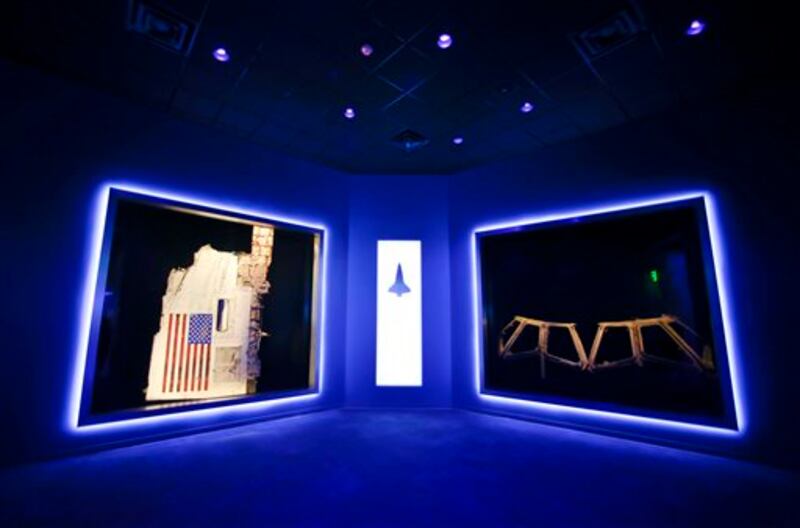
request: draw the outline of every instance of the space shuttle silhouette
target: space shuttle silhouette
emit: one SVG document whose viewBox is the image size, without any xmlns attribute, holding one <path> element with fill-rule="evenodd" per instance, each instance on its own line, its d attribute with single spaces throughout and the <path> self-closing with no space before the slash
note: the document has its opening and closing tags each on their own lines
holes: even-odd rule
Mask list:
<svg viewBox="0 0 800 528">
<path fill-rule="evenodd" d="M 388 289 L 389 292 L 394 293 L 399 297 L 406 293 L 408 293 L 412 290 L 404 283 L 403 273 L 402 268 L 400 263 L 398 263 L 396 273 L 395 281 L 393 285 Z"/>
</svg>

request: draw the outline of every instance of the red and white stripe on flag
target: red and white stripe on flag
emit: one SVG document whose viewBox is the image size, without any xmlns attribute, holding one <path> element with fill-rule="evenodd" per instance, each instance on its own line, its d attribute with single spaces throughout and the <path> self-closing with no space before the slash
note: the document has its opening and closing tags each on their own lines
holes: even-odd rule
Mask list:
<svg viewBox="0 0 800 528">
<path fill-rule="evenodd" d="M 168 318 L 168 325 L 164 356 L 165 360 L 162 381 L 162 393 L 177 393 L 207 391 L 209 386 L 210 364 L 210 357 L 212 341 L 211 335 L 212 314 L 199 314 L 169 313 Z"/>
</svg>

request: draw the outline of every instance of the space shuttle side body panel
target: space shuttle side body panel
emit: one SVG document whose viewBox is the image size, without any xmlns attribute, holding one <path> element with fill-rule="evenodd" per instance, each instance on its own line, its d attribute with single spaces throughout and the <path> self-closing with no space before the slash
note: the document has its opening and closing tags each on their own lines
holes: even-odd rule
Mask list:
<svg viewBox="0 0 800 528">
<path fill-rule="evenodd" d="M 243 395 L 254 392 L 261 368 L 258 354 L 262 335 L 261 322 L 261 298 L 269 289 L 267 275 L 272 253 L 273 229 L 267 226 L 254 226 L 251 253 L 220 252 L 209 245 L 198 248 L 191 267 L 171 269 L 167 282 L 167 288 L 162 300 L 160 327 L 153 340 L 146 397 L 146 401 L 186 400 Z"/>
</svg>

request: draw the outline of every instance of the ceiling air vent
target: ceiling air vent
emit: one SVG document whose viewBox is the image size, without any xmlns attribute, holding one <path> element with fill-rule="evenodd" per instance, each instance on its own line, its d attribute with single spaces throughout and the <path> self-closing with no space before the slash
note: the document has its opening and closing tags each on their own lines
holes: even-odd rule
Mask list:
<svg viewBox="0 0 800 528">
<path fill-rule="evenodd" d="M 178 53 L 185 55 L 190 51 L 196 29 L 196 25 L 194 21 L 158 6 L 135 0 L 130 0 L 127 24 L 127 29 L 140 34 L 153 43 Z"/>
<path fill-rule="evenodd" d="M 429 139 L 419 133 L 409 129 L 407 129 L 394 136 L 391 140 L 393 144 L 408 152 L 416 150 L 428 144 L 429 143 Z"/>
<path fill-rule="evenodd" d="M 608 53 L 632 40 L 646 29 L 638 17 L 632 14 L 627 10 L 622 10 L 602 23 L 591 28 L 571 35 L 573 43 L 581 54 L 587 59 L 593 59 Z"/>
</svg>

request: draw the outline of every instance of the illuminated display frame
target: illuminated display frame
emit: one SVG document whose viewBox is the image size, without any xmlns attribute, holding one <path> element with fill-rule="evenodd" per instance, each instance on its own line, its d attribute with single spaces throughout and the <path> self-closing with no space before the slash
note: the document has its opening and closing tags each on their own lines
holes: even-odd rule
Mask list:
<svg viewBox="0 0 800 528">
<path fill-rule="evenodd" d="M 90 228 L 90 245 L 84 268 L 86 272 L 81 304 L 80 326 L 76 339 L 72 379 L 67 400 L 66 428 L 76 434 L 155 424 L 168 421 L 182 421 L 258 412 L 266 409 L 291 410 L 303 403 L 310 403 L 322 397 L 325 366 L 325 324 L 328 245 L 330 241 L 329 229 L 322 224 L 183 194 L 163 191 L 148 187 L 123 183 L 106 183 L 99 188 L 94 199 Z M 256 394 L 233 398 L 192 402 L 173 407 L 167 406 L 156 409 L 133 409 L 98 415 L 90 414 L 90 407 L 98 339 L 103 307 L 103 295 L 107 273 L 113 227 L 107 222 L 119 198 L 128 198 L 161 207 L 171 207 L 208 215 L 256 222 L 308 232 L 318 236 L 318 252 L 315 259 L 312 293 L 311 338 L 310 348 L 312 372 L 310 388 L 290 391 Z"/>
<path fill-rule="evenodd" d="M 626 427 L 643 427 L 684 432 L 736 437 L 744 435 L 747 427 L 744 399 L 744 384 L 740 373 L 737 341 L 734 330 L 723 239 L 713 196 L 706 190 L 601 204 L 580 209 L 550 212 L 482 225 L 472 230 L 471 237 L 471 291 L 473 314 L 473 387 L 479 402 L 501 410 L 532 413 L 543 419 L 594 419 L 596 423 Z M 483 371 L 484 342 L 482 318 L 481 284 L 479 258 L 479 240 L 481 236 L 533 227 L 545 227 L 586 220 L 590 221 L 617 214 L 665 208 L 686 202 L 702 200 L 707 226 L 708 242 L 703 249 L 710 259 L 713 267 L 713 277 L 708 289 L 714 333 L 722 341 L 725 353 L 723 357 L 729 377 L 728 381 L 721 380 L 727 408 L 732 415 L 732 423 L 723 425 L 701 423 L 649 415 L 645 412 L 620 412 L 580 406 L 574 402 L 556 402 L 548 396 L 547 401 L 517 397 L 484 388 Z"/>
</svg>

